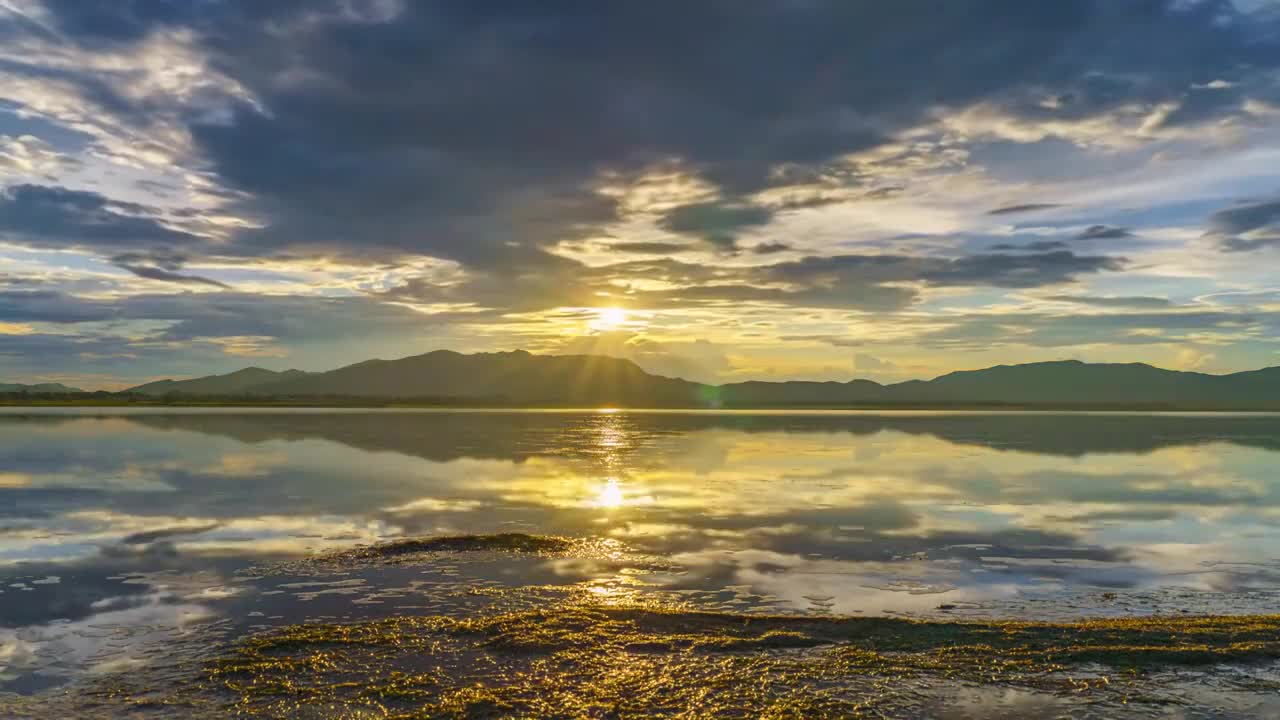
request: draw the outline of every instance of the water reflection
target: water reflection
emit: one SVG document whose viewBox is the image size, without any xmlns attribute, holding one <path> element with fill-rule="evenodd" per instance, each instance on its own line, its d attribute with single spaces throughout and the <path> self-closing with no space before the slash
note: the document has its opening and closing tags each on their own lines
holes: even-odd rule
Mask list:
<svg viewBox="0 0 1280 720">
<path fill-rule="evenodd" d="M 575 587 L 605 599 L 659 591 L 731 608 L 797 612 L 1057 615 L 1207 608 L 1221 612 L 1268 609 L 1279 586 L 1280 418 L 1270 416 L 971 414 L 524 413 L 239 412 L 0 414 L 0 687 L 30 691 L 75 674 L 131 663 L 134 638 L 180 637 L 196 623 L 227 622 L 245 627 L 280 620 L 437 605 L 440 588 L 525 585 Z M 670 572 L 642 572 L 612 561 L 545 560 L 432 567 L 329 578 L 243 578 L 236 571 L 324 550 L 410 535 L 515 531 L 613 538 L 679 566 Z"/>
<path fill-rule="evenodd" d="M 607 478 L 606 483 L 599 490 L 593 503 L 595 507 L 610 509 L 619 507 L 623 505 L 625 501 L 624 495 L 617 478 Z"/>
</svg>

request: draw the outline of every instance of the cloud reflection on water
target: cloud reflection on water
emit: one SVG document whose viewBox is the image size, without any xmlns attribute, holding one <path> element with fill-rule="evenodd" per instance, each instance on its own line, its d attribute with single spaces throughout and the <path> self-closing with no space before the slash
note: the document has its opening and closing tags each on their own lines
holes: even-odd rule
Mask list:
<svg viewBox="0 0 1280 720">
<path fill-rule="evenodd" d="M 89 622 L 119 597 L 148 598 L 179 578 L 201 577 L 196 590 L 228 586 L 236 567 L 405 535 L 512 531 L 607 536 L 675 561 L 686 570 L 638 581 L 590 564 L 525 567 L 501 582 L 578 582 L 599 595 L 637 593 L 637 584 L 681 592 L 720 592 L 729 602 L 824 612 L 924 612 L 948 604 L 1015 602 L 1061 592 L 1183 590 L 1226 593 L 1280 588 L 1280 569 L 1272 566 L 1280 528 L 1280 418 L 1261 416 L 858 415 L 571 413 L 310 413 L 141 414 L 113 417 L 0 415 L 5 450 L 0 469 L 0 489 L 0 624 L 11 631 L 0 643 L 9 658 L 20 652 L 16 632 L 51 627 L 51 621 Z M 190 591 L 181 602 L 207 609 L 233 601 Z M 30 580 L 53 574 L 64 581 L 35 587 Z"/>
</svg>

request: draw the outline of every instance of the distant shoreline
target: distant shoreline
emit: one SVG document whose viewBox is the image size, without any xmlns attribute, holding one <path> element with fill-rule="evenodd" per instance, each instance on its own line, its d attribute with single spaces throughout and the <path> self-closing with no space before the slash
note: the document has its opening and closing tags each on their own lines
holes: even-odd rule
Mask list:
<svg viewBox="0 0 1280 720">
<path fill-rule="evenodd" d="M 626 411 L 937 411 L 1079 412 L 1176 412 L 1235 413 L 1248 412 L 1269 413 L 1280 412 L 1280 405 L 1242 406 L 1220 406 L 1165 404 L 1145 404 L 977 403 L 896 403 L 874 404 L 796 403 L 711 406 L 677 405 L 632 406 L 618 405 L 584 406 L 580 404 L 552 404 L 524 405 L 508 403 L 448 402 L 425 400 L 381 400 L 364 398 L 268 399 L 233 398 L 215 399 L 122 399 L 117 396 L 102 398 L 44 398 L 0 396 L 0 407 L 14 408 L 77 407 L 112 409 L 148 408 L 347 409 L 410 409 L 518 411 L 522 410 L 587 411 L 613 410 Z"/>
</svg>

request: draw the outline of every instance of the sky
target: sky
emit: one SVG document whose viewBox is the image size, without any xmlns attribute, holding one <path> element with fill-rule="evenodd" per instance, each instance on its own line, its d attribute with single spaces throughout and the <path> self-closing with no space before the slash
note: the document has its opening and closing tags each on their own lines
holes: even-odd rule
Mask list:
<svg viewBox="0 0 1280 720">
<path fill-rule="evenodd" d="M 631 358 L 649 371 L 707 382 L 797 378 L 893 382 L 1000 364 L 1064 359 L 1133 363 L 1218 373 L 1280 365 L 1280 3 L 1273 0 L 894 0 L 654 0 L 604 3 L 591 0 L 0 0 L 0 382 L 56 381 L 111 390 L 154 379 L 225 372 L 247 366 L 315 370 L 436 350 L 595 353 Z"/>
</svg>

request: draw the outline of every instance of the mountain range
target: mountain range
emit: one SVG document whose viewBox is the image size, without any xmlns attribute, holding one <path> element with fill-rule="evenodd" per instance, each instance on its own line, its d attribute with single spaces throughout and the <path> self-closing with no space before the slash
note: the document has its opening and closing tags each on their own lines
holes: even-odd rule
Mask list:
<svg viewBox="0 0 1280 720">
<path fill-rule="evenodd" d="M 1280 409 L 1280 367 L 1223 375 L 1167 370 L 1144 364 L 1092 364 L 1075 361 L 1040 362 L 950 373 L 928 381 L 916 380 L 887 385 L 867 380 L 843 382 L 750 382 L 710 385 L 649 374 L 630 360 L 590 355 L 535 355 L 524 351 L 466 354 L 443 350 L 395 360 L 371 360 L 325 372 L 275 371 L 256 368 L 188 380 L 163 380 L 128 389 L 125 393 L 158 397 L 337 398 L 519 406 L 730 407 L 808 406 L 953 406 L 1114 407 L 1200 409 Z"/>
<path fill-rule="evenodd" d="M 31 384 L 9 383 L 0 383 L 0 393 L 25 393 L 48 394 L 72 394 L 85 392 L 84 390 L 59 383 L 43 383 Z"/>
</svg>

